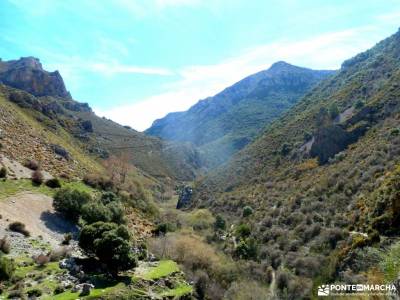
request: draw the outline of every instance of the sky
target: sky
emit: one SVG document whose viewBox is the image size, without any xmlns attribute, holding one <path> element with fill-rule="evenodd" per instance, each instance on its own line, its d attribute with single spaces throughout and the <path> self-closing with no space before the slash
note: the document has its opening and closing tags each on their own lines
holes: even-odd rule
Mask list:
<svg viewBox="0 0 400 300">
<path fill-rule="evenodd" d="M 274 62 L 283 60 L 296 65 L 317 69 L 338 69 L 343 61 L 371 47 L 381 40 L 397 31 L 400 25 L 400 0 L 372 0 L 148 0 L 0 0 L 0 58 L 8 60 L 26 56 L 34 56 L 40 59 L 45 69 L 50 71 L 59 70 L 69 91 L 75 100 L 89 103 L 97 114 L 142 131 L 151 126 L 152 122 L 170 112 L 186 110 L 199 100 L 215 94 L 250 74 L 266 69 Z"/>
</svg>

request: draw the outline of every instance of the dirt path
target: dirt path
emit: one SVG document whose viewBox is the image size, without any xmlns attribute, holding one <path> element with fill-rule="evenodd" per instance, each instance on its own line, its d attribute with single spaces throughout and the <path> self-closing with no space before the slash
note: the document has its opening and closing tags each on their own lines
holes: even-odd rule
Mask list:
<svg viewBox="0 0 400 300">
<path fill-rule="evenodd" d="M 0 220 L 0 237 L 5 234 L 7 234 L 6 229 L 9 223 L 16 221 L 20 221 L 26 225 L 26 229 L 30 232 L 32 237 L 42 236 L 44 241 L 46 241 L 55 246 L 59 244 L 63 239 L 63 235 L 68 232 L 76 232 L 76 226 L 55 213 L 52 204 L 52 198 L 42 194 L 26 192 L 9 197 L 4 200 L 0 201 L 0 213 L 2 217 Z"/>
</svg>

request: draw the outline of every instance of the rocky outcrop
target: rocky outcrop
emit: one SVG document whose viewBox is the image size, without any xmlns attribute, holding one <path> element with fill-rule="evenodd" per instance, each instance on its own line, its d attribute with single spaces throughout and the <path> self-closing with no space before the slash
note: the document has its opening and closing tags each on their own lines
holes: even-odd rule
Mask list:
<svg viewBox="0 0 400 300">
<path fill-rule="evenodd" d="M 193 193 L 193 189 L 189 186 L 185 186 L 181 191 L 179 197 L 176 208 L 179 209 L 185 208 L 190 206 L 191 202 L 192 195 Z"/>
<path fill-rule="evenodd" d="M 71 99 L 70 93 L 66 90 L 63 79 L 58 71 L 50 72 L 44 70 L 38 58 L 30 57 L 23 57 L 18 60 L 4 61 L 0 61 L 0 83 L 26 91 L 36 96 L 53 96 Z"/>
</svg>

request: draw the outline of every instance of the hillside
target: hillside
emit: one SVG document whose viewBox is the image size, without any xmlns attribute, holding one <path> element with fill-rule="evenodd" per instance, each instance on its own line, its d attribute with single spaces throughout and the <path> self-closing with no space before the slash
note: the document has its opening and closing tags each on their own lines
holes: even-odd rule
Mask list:
<svg viewBox="0 0 400 300">
<path fill-rule="evenodd" d="M 3 143 L 8 155 L 23 160 L 30 158 L 40 161 L 46 161 L 53 157 L 58 156 L 58 159 L 52 159 L 51 165 L 70 165 L 75 164 L 75 168 L 80 168 L 83 174 L 87 172 L 85 160 L 107 159 L 110 155 L 126 156 L 143 175 L 168 180 L 189 180 L 193 179 L 202 166 L 198 153 L 189 145 L 165 142 L 158 138 L 150 137 L 136 131 L 95 115 L 87 104 L 74 101 L 66 90 L 62 78 L 57 71 L 51 73 L 44 70 L 38 59 L 27 57 L 16 61 L 0 62 L 0 82 L 5 83 L 1 87 L 1 107 L 5 116 L 2 120 L 3 124 L 1 128 L 7 138 Z M 59 159 L 61 155 L 54 155 L 56 144 L 65 150 L 59 149 L 66 157 Z M 31 151 L 30 146 L 42 144 L 41 151 Z M 44 168 L 48 167 L 50 163 L 44 162 Z M 64 172 L 68 172 L 68 168 L 63 168 Z M 47 154 L 39 152 L 47 151 Z M 79 172 L 73 172 L 76 176 Z"/>
<path fill-rule="evenodd" d="M 317 83 L 335 72 L 329 71 L 318 71 L 297 67 L 281 61 L 274 64 L 268 69 L 247 77 L 216 95 L 200 101 L 185 112 L 177 112 L 168 114 L 165 118 L 154 121 L 153 125 L 145 131 L 147 134 L 157 136 L 169 140 L 190 142 L 196 145 L 207 159 L 210 166 L 218 165 L 224 162 L 233 154 L 244 147 L 260 133 L 266 125 L 278 117 L 285 111 L 293 105 Z"/>
<path fill-rule="evenodd" d="M 213 172 L 197 183 L 194 190 L 193 206 L 210 208 L 241 228 L 235 235 L 239 238 L 244 226 L 249 226 L 249 234 L 242 236 L 243 245 L 232 249 L 232 254 L 261 262 L 262 267 L 271 266 L 282 281 L 278 287 L 280 295 L 298 299 L 316 290 L 316 285 L 330 282 L 363 283 L 369 282 L 382 283 L 395 279 L 385 273 L 389 255 L 397 255 L 398 248 L 389 248 L 400 237 L 396 226 L 399 221 L 398 203 L 400 155 L 400 31 L 372 48 L 344 62 L 338 73 L 322 82 L 289 111 L 272 123 L 256 141 L 234 156 L 231 162 Z"/>
</svg>

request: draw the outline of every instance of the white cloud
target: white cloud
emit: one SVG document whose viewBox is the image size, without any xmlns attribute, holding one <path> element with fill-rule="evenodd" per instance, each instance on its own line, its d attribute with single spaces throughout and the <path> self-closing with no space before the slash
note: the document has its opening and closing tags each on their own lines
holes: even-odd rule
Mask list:
<svg viewBox="0 0 400 300">
<path fill-rule="evenodd" d="M 188 66 L 176 72 L 181 76 L 177 82 L 164 86 L 165 92 L 143 99 L 132 99 L 135 103 L 112 108 L 106 111 L 95 109 L 99 115 L 105 116 L 125 125 L 129 125 L 138 130 L 143 130 L 149 127 L 155 119 L 163 117 L 169 112 L 186 110 L 199 100 L 215 94 L 245 77 L 258 71 L 266 69 L 273 63 L 279 60 L 284 60 L 295 65 L 304 66 L 316 69 L 337 69 L 344 60 L 374 45 L 381 37 L 374 27 L 363 27 L 361 28 L 353 29 L 316 36 L 302 41 L 295 41 L 283 40 L 249 49 L 240 55 L 226 60 L 214 65 Z"/>
<path fill-rule="evenodd" d="M 158 75 L 163 76 L 174 75 L 170 70 L 162 68 L 142 67 L 137 66 L 120 64 L 117 62 L 112 63 L 106 62 L 95 62 L 93 63 L 89 63 L 84 66 L 83 67 L 106 76 L 117 74 L 126 73 L 132 73 L 148 75 Z"/>
<path fill-rule="evenodd" d="M 201 2 L 198 0 L 156 0 L 156 5 L 161 8 L 165 8 L 169 6 L 190 6 L 197 5 Z"/>
</svg>

